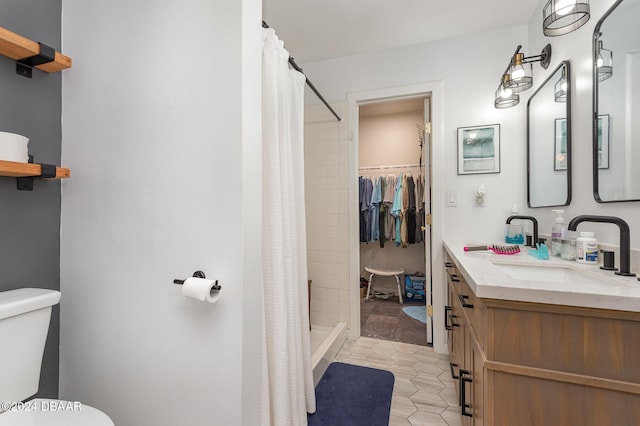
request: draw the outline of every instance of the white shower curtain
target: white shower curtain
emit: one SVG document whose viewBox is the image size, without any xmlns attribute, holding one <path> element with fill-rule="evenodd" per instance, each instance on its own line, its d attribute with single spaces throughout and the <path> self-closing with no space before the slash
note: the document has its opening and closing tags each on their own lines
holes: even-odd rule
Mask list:
<svg viewBox="0 0 640 426">
<path fill-rule="evenodd" d="M 262 425 L 307 425 L 307 412 L 315 412 L 315 397 L 311 364 L 309 321 L 307 306 L 308 301 L 305 211 L 304 199 L 303 103 L 305 76 L 289 67 L 288 53 L 272 29 L 263 29 L 263 87 L 262 91 L 263 165 L 262 191 L 263 197 L 263 272 L 264 322 L 262 400 Z"/>
</svg>

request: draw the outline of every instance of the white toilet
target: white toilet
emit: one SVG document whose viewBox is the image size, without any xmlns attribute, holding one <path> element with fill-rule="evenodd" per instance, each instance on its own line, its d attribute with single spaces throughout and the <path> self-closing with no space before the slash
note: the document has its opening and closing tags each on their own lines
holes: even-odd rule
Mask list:
<svg viewBox="0 0 640 426">
<path fill-rule="evenodd" d="M 0 426 L 115 426 L 108 416 L 94 408 L 75 401 L 66 401 L 46 399 L 34 399 L 23 403 L 22 401 L 34 395 L 38 390 L 42 360 L 53 305 L 59 303 L 60 291 L 30 288 L 23 288 L 15 290 L 0 292 L 0 340 L 1 344 L 0 355 Z"/>
</svg>

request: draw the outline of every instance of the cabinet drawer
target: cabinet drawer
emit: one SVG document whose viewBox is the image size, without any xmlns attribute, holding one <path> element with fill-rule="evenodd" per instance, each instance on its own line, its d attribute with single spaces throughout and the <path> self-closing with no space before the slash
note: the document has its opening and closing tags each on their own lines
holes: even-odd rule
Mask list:
<svg viewBox="0 0 640 426">
<path fill-rule="evenodd" d="M 637 314 L 561 306 L 553 307 L 546 305 L 512 302 L 489 301 L 489 327 L 493 328 L 493 342 L 486 351 L 488 358 L 501 362 L 608 379 L 640 384 L 640 369 L 638 365 L 640 358 L 640 319 Z"/>
<path fill-rule="evenodd" d="M 493 377 L 493 392 L 489 397 L 493 399 L 493 416 L 496 426 L 527 426 L 550 425 L 557 426 L 570 425 L 591 426 L 612 425 L 637 425 L 640 420 L 640 395 L 543 379 L 500 372 L 494 372 Z"/>
<path fill-rule="evenodd" d="M 447 279 L 448 284 L 453 287 L 456 291 L 460 291 L 461 282 L 463 278 L 458 270 L 453 263 L 449 262 L 445 262 L 445 268 Z"/>
</svg>

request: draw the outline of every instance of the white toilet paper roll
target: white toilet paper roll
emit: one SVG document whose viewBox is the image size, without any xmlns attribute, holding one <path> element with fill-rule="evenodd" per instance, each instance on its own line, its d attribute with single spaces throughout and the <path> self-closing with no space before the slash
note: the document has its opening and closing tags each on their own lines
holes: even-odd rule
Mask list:
<svg viewBox="0 0 640 426">
<path fill-rule="evenodd" d="M 190 277 L 184 281 L 182 291 L 183 296 L 199 300 L 200 301 L 211 303 L 215 303 L 220 297 L 220 290 L 214 290 L 215 280 L 202 278 Z"/>
<path fill-rule="evenodd" d="M 27 163 L 28 161 L 28 145 L 29 139 L 21 135 L 5 132 L 0 132 L 0 160 Z"/>
</svg>

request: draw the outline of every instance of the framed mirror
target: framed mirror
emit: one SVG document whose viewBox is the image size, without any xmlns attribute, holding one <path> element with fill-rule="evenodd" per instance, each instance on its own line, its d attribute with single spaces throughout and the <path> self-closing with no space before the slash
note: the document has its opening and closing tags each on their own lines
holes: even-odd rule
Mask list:
<svg viewBox="0 0 640 426">
<path fill-rule="evenodd" d="M 640 201 L 640 30 L 640 3 L 636 0 L 618 0 L 604 15 L 596 25 L 593 38 L 593 190 L 596 202 Z"/>
<path fill-rule="evenodd" d="M 568 205 L 571 200 L 571 80 L 570 65 L 569 61 L 563 61 L 531 96 L 527 104 L 527 201 L 530 208 Z"/>
</svg>

